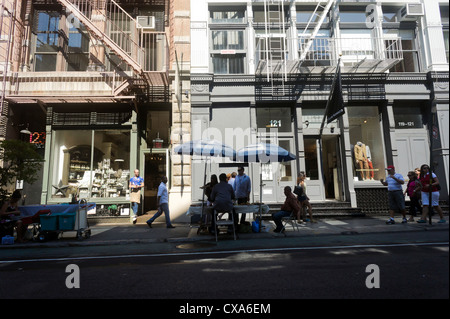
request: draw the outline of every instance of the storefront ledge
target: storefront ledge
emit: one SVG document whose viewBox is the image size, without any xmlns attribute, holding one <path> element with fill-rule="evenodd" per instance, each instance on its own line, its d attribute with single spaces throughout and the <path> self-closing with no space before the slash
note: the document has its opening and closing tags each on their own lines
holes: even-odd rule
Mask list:
<svg viewBox="0 0 450 319">
<path fill-rule="evenodd" d="M 374 181 L 354 181 L 354 188 L 386 188 L 387 190 L 387 187 L 381 184 L 381 182 L 377 180 L 372 180 Z"/>
<path fill-rule="evenodd" d="M 91 227 L 91 225 L 106 224 L 129 224 L 130 222 L 130 216 L 126 215 L 128 216 L 88 216 L 88 222 Z"/>
</svg>

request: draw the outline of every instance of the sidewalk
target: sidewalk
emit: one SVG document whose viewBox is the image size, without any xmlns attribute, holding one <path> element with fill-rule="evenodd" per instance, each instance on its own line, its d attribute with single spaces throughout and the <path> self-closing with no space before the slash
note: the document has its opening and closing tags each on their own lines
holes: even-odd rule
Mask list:
<svg viewBox="0 0 450 319">
<path fill-rule="evenodd" d="M 197 234 L 198 228 L 194 228 L 186 223 L 174 223 L 175 229 L 167 229 L 164 222 L 155 222 L 151 229 L 140 220 L 136 225 L 131 224 L 100 224 L 92 226 L 90 238 L 80 240 L 76 239 L 76 232 L 64 232 L 59 239 L 42 243 L 38 242 L 16 243 L 12 245 L 0 245 L 0 249 L 23 248 L 63 247 L 103 245 L 141 244 L 170 242 L 177 243 L 204 241 L 215 242 L 215 236 L 208 234 Z M 438 224 L 438 216 L 433 217 L 432 225 L 413 222 L 405 224 L 401 224 L 401 218 L 397 216 L 395 225 L 386 225 L 387 216 L 372 216 L 368 217 L 330 218 L 317 219 L 315 223 L 309 223 L 299 224 L 299 232 L 287 223 L 285 234 L 275 234 L 272 229 L 268 232 L 252 233 L 238 233 L 239 241 L 244 241 L 250 239 L 284 238 L 306 236 L 341 235 L 350 235 L 370 233 L 447 230 L 449 229 L 448 216 L 445 216 L 447 222 L 443 224 Z M 222 234 L 218 241 L 233 241 L 233 235 Z M 268 223 L 274 225 L 272 221 L 263 221 L 264 225 Z"/>
</svg>

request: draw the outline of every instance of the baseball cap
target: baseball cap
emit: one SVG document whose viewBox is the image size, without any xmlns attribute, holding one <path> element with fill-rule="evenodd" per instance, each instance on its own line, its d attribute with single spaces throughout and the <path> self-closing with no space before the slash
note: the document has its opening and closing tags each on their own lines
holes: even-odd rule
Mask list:
<svg viewBox="0 0 450 319">
<path fill-rule="evenodd" d="M 385 169 L 388 170 L 394 169 L 395 171 L 395 167 L 392 165 L 389 166 Z"/>
</svg>

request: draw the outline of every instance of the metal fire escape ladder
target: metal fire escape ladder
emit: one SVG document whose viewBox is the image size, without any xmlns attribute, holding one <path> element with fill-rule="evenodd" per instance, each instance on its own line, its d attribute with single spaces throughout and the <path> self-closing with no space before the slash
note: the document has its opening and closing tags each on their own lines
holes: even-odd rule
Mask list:
<svg viewBox="0 0 450 319">
<path fill-rule="evenodd" d="M 305 60 L 308 53 L 326 17 L 330 10 L 332 5 L 337 1 L 335 0 L 328 0 L 327 4 L 323 7 L 322 7 L 321 2 L 318 3 L 315 10 L 309 20 L 306 27 L 302 33 L 302 37 L 305 35 L 307 30 L 319 7 L 323 8 L 323 10 L 315 27 L 307 42 L 299 59 L 300 59 L 300 63 L 304 61 Z"/>
<path fill-rule="evenodd" d="M 132 30 L 137 22 L 113 0 L 100 1 L 90 0 L 57 0 L 63 5 L 81 22 L 94 37 L 105 45 L 130 67 L 137 74 L 146 82 L 148 82 L 144 72 L 143 64 L 144 54 L 144 49 L 125 32 L 123 23 L 115 21 L 106 13 L 110 12 L 124 16 L 134 25 L 128 27 Z M 95 11 L 95 20 L 104 20 L 111 30 L 111 25 L 116 26 L 115 31 L 116 35 L 115 40 L 112 39 L 113 35 L 107 33 L 99 28 L 93 20 L 94 16 Z"/>
<path fill-rule="evenodd" d="M 285 13 L 283 0 L 264 0 L 265 28 L 265 48 L 266 52 L 265 56 L 267 63 L 267 82 L 271 82 L 272 92 L 272 96 L 283 96 L 284 94 L 285 83 L 287 80 L 287 49 L 285 23 Z"/>
</svg>

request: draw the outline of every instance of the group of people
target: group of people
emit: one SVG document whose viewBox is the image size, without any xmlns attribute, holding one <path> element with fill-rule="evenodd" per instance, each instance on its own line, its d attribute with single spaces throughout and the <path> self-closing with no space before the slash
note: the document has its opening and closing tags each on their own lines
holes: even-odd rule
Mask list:
<svg viewBox="0 0 450 319">
<path fill-rule="evenodd" d="M 408 183 L 405 192 L 403 192 L 402 185 L 406 182 L 401 174 L 395 172 L 395 167 L 391 165 L 386 168 L 388 172 L 386 180 L 382 179 L 380 181 L 383 185 L 388 187 L 388 191 L 389 211 L 390 217 L 386 224 L 395 224 L 394 215 L 396 210 L 399 210 L 403 217 L 402 223 L 413 222 L 417 212 L 421 213 L 421 218 L 416 222 L 421 223 L 426 223 L 426 219 L 429 212 L 430 205 L 438 212 L 440 219 L 437 223 L 445 223 L 443 212 L 439 204 L 439 189 L 440 191 L 439 181 L 435 173 L 431 172 L 429 165 L 424 164 L 419 168 L 408 172 Z M 405 200 L 405 194 L 410 198 L 410 205 L 409 209 L 410 217 L 408 221 L 406 217 Z"/>
<path fill-rule="evenodd" d="M 216 175 L 211 175 L 211 181 L 202 187 L 207 198 L 207 205 L 212 206 L 216 211 L 223 212 L 233 212 L 236 226 L 238 217 L 233 208 L 233 201 L 237 201 L 237 204 L 244 204 L 249 201 L 251 189 L 251 181 L 244 171 L 244 167 L 239 167 L 237 175 L 235 172 L 228 175 L 224 173 L 220 174 L 218 180 Z M 273 231 L 277 233 L 283 231 L 282 218 L 293 215 L 299 222 L 310 221 L 315 222 L 312 217 L 312 207 L 306 194 L 305 174 L 303 172 L 298 174 L 297 182 L 297 186 L 300 190 L 298 197 L 292 193 L 292 188 L 288 186 L 284 187 L 284 192 L 286 199 L 279 212 L 274 213 L 272 217 L 277 227 Z M 309 219 L 305 218 L 302 214 L 304 206 L 308 210 Z M 240 224 L 245 223 L 245 214 L 241 214 Z"/>
<path fill-rule="evenodd" d="M 217 179 L 217 175 L 213 174 L 209 183 L 200 188 L 204 189 L 208 207 L 209 206 L 213 206 L 215 210 L 222 212 L 228 212 L 233 210 L 233 202 L 237 200 L 237 204 L 244 204 L 249 202 L 251 189 L 251 181 L 249 176 L 245 174 L 245 170 L 243 166 L 238 168 L 238 173 L 234 172 L 228 175 L 224 173 L 219 175 L 219 180 Z M 240 224 L 245 224 L 246 214 L 241 214 Z M 238 221 L 238 215 L 234 212 L 235 225 Z"/>
</svg>

